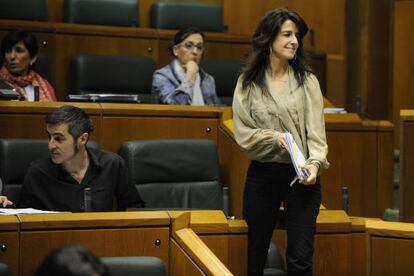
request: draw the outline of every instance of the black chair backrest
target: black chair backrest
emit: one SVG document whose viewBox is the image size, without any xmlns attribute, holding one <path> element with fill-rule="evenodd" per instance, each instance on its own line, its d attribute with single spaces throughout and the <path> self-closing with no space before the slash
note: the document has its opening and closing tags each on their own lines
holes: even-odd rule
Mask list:
<svg viewBox="0 0 414 276">
<path fill-rule="evenodd" d="M 48 157 L 48 143 L 47 139 L 22 139 L 2 138 L 0 141 L 0 177 L 3 183 L 3 189 L 2 193 L 14 202 L 14 207 L 19 202 L 21 186 L 28 169 L 32 161 Z M 88 141 L 88 147 L 98 148 L 98 145 L 93 141 Z"/>
<path fill-rule="evenodd" d="M 223 202 L 222 189 L 219 178 L 219 163 L 216 145 L 210 140 L 184 139 L 176 140 L 161 140 L 133 141 L 125 142 L 121 147 L 119 153 L 124 159 L 129 169 L 130 176 L 140 193 L 143 199 L 146 203 L 146 207 L 153 208 L 181 208 L 210 209 L 223 210 Z"/>
<path fill-rule="evenodd" d="M 26 20 L 37 21 L 48 21 L 48 13 L 47 0 L 0 0 L 0 19 Z"/>
<path fill-rule="evenodd" d="M 117 56 L 89 55 L 84 55 L 76 56 L 71 62 L 71 67 L 72 87 L 71 94 L 102 93 L 129 94 L 140 94 L 151 95 L 152 75 L 156 68 L 153 60 L 147 57 L 127 56 Z"/>
<path fill-rule="evenodd" d="M 235 88 L 237 83 L 238 78 L 241 73 L 242 69 L 246 63 L 245 61 L 235 60 L 203 60 L 200 65 L 205 71 L 213 76 L 215 80 L 216 91 L 221 103 L 225 105 L 231 105 Z"/>
<path fill-rule="evenodd" d="M 5 276 L 10 276 L 12 275 L 8 265 L 5 263 L 1 263 L 0 261 L 0 275 Z"/>
<path fill-rule="evenodd" d="M 14 206 L 17 206 L 20 198 L 20 192 L 23 181 L 27 171 L 32 161 L 47 157 L 48 155 L 47 139 L 0 139 L 0 177 L 3 182 L 3 189 L 2 193 L 8 197 L 14 204 Z"/>
<path fill-rule="evenodd" d="M 39 53 L 37 57 L 37 59 L 34 65 L 34 66 L 33 70 L 43 77 L 43 78 L 47 80 L 53 85 L 54 83 L 50 67 L 50 62 L 47 54 L 45 53 Z"/>
<path fill-rule="evenodd" d="M 164 276 L 166 275 L 164 263 L 160 259 L 156 257 L 146 256 L 125 256 L 121 257 L 102 257 L 101 260 L 108 268 L 111 276 L 133 276 L 137 275 L 144 276 Z"/>
<path fill-rule="evenodd" d="M 138 0 L 65 0 L 64 5 L 64 21 L 69 23 L 90 24 L 102 25 L 125 26 L 138 26 L 139 24 Z"/>
<path fill-rule="evenodd" d="M 180 29 L 192 26 L 197 27 L 204 31 L 221 32 L 225 30 L 223 23 L 222 8 L 220 4 L 193 3 L 163 2 L 156 2 L 151 7 L 151 28 L 168 29 Z"/>
</svg>

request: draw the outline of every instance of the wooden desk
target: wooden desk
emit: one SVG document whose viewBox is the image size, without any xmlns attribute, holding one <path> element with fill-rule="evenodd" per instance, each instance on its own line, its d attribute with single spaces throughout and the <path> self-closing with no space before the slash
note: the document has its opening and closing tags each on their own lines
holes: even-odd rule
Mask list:
<svg viewBox="0 0 414 276">
<path fill-rule="evenodd" d="M 20 215 L 20 252 L 19 256 L 20 270 L 20 275 L 31 275 L 40 262 L 53 250 L 61 246 L 78 244 L 86 247 L 99 257 L 114 256 L 155 256 L 160 258 L 165 264 L 168 272 L 169 262 L 169 232 L 170 218 L 166 212 L 125 212 L 121 214 L 115 213 L 70 213 L 39 215 Z"/>
<path fill-rule="evenodd" d="M 168 275 L 246 275 L 247 261 L 247 227 L 244 221 L 227 221 L 222 211 L 209 211 L 146 211 L 91 213 L 67 213 L 28 215 L 0 216 L 0 241 L 3 249 L 0 253 L 0 261 L 7 263 L 11 268 L 14 275 L 31 275 L 43 258 L 56 248 L 66 245 L 81 245 L 89 249 L 99 257 L 110 256 L 157 256 L 164 262 Z"/>
<path fill-rule="evenodd" d="M 349 276 L 351 271 L 351 258 L 354 253 L 352 250 L 352 232 L 351 221 L 344 211 L 340 210 L 320 210 L 317 220 L 317 224 L 314 244 L 315 248 L 313 259 L 313 274 L 320 276 L 324 275 L 328 276 L 332 275 L 343 276 Z M 273 242 L 277 243 L 282 253 L 286 253 L 287 241 L 286 231 L 283 229 L 276 229 L 273 234 Z"/>
<path fill-rule="evenodd" d="M 368 236 L 368 275 L 414 275 L 414 266 L 412 263 L 412 257 L 414 254 L 414 224 L 410 223 L 375 221 L 368 221 L 366 224 L 366 229 Z"/>
</svg>

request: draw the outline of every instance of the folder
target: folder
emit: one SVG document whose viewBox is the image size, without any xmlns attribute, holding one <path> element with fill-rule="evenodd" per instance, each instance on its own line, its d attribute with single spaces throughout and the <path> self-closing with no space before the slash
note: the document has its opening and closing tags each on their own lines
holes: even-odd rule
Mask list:
<svg viewBox="0 0 414 276">
<path fill-rule="evenodd" d="M 298 146 L 294 140 L 292 135 L 289 133 L 284 133 L 285 140 L 288 146 L 287 150 L 288 150 L 289 153 L 292 160 L 292 163 L 295 169 L 298 178 L 301 179 L 307 179 L 309 175 L 309 172 L 305 169 L 301 168 L 300 166 L 305 164 L 306 160 L 303 154 Z"/>
</svg>

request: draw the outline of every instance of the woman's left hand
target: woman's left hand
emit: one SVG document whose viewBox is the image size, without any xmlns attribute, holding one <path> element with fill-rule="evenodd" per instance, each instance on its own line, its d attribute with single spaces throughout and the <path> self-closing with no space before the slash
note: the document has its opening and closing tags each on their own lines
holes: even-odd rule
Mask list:
<svg viewBox="0 0 414 276">
<path fill-rule="evenodd" d="M 316 165 L 312 164 L 305 164 L 299 167 L 306 169 L 309 173 L 309 175 L 307 179 L 305 179 L 298 181 L 302 184 L 307 185 L 312 185 L 316 183 L 316 180 L 318 172 L 318 168 Z"/>
</svg>

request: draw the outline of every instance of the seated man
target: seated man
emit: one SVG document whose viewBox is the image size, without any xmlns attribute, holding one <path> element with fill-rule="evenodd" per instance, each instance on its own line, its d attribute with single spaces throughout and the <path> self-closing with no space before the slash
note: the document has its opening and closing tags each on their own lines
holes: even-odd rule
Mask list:
<svg viewBox="0 0 414 276">
<path fill-rule="evenodd" d="M 50 153 L 50 157 L 32 162 L 25 177 L 22 189 L 20 207 L 29 207 L 44 210 L 81 212 L 86 211 L 111 211 L 113 207 L 113 196 L 116 195 L 118 210 L 124 210 L 130 207 L 136 207 L 141 208 L 145 205 L 133 184 L 129 181 L 126 167 L 122 158 L 114 153 L 86 147 L 93 128 L 92 122 L 86 113 L 79 108 L 72 106 L 63 106 L 48 114 L 45 119 L 49 140 L 48 148 Z M 88 200 L 85 200 L 85 189 L 88 190 Z"/>
</svg>

